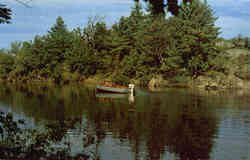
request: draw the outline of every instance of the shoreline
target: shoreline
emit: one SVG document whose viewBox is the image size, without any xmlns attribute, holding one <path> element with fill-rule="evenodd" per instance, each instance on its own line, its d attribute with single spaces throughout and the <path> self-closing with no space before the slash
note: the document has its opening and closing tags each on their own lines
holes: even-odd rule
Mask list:
<svg viewBox="0 0 250 160">
<path fill-rule="evenodd" d="M 143 85 L 139 79 L 132 79 L 130 83 L 132 83 L 142 88 L 147 88 L 151 90 L 157 90 L 163 88 L 190 88 L 197 89 L 203 91 L 217 91 L 238 90 L 250 90 L 250 81 L 244 80 L 241 79 L 233 75 L 222 75 L 215 77 L 203 76 L 199 76 L 196 78 L 186 77 L 182 77 L 182 80 L 178 81 L 173 81 L 173 77 L 169 79 L 163 79 L 161 75 L 158 75 L 151 79 L 148 83 Z M 7 79 L 0 79 L 1 84 L 2 83 L 19 84 L 31 84 L 38 85 L 36 84 L 43 85 L 57 85 L 80 84 L 89 84 L 96 85 L 100 83 L 104 80 L 113 80 L 104 76 L 96 75 L 97 76 L 92 76 L 87 78 L 83 78 L 77 81 L 73 81 L 67 80 L 66 81 L 62 80 L 58 83 L 57 83 L 51 79 L 35 80 L 37 79 L 25 79 L 26 80 L 20 79 L 11 80 Z"/>
</svg>

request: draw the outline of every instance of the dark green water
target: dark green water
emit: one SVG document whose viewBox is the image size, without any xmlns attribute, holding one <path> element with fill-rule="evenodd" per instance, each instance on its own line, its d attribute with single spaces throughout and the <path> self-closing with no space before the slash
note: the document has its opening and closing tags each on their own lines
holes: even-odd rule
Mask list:
<svg viewBox="0 0 250 160">
<path fill-rule="evenodd" d="M 154 92 L 144 89 L 137 89 L 135 97 L 130 97 L 126 95 L 105 95 L 95 94 L 94 86 L 81 86 L 77 85 L 73 86 L 58 87 L 32 86 L 17 86 L 2 84 L 0 86 L 0 111 L 13 113 L 15 119 L 25 119 L 29 128 L 42 128 L 47 124 L 57 121 L 63 122 L 69 119 L 74 119 L 78 123 L 71 123 L 76 127 L 66 130 L 64 141 L 70 142 L 72 155 L 83 152 L 89 151 L 98 156 L 103 160 L 138 160 L 145 159 L 156 160 L 160 159 L 165 160 L 173 160 L 177 159 L 184 160 L 250 160 L 250 93 L 246 93 L 233 91 L 218 95 L 198 93 L 192 90 L 184 89 L 163 89 L 162 91 Z M 92 141 L 92 145 L 85 148 L 86 142 Z M 91 135 L 93 139 L 86 139 L 86 135 Z"/>
</svg>

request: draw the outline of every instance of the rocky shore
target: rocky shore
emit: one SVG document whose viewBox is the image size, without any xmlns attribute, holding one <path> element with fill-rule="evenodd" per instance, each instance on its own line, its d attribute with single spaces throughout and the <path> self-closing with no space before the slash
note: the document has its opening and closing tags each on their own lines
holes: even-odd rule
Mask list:
<svg viewBox="0 0 250 160">
<path fill-rule="evenodd" d="M 239 78 L 234 75 L 228 75 L 220 74 L 218 75 L 213 77 L 209 76 L 200 76 L 194 79 L 188 77 L 184 78 L 186 79 L 186 81 L 180 82 L 171 82 L 171 80 L 167 80 L 162 78 L 163 77 L 153 78 L 152 78 L 148 84 L 148 87 L 151 88 L 167 87 L 176 88 L 195 88 L 201 90 L 216 90 L 220 91 L 234 89 L 250 89 L 250 81 L 243 80 Z"/>
</svg>

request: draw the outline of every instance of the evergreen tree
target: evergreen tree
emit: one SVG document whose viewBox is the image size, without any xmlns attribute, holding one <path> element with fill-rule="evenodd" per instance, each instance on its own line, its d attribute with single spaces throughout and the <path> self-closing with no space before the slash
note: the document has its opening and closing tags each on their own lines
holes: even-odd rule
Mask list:
<svg viewBox="0 0 250 160">
<path fill-rule="evenodd" d="M 95 49 L 88 46 L 88 41 L 87 41 L 83 38 L 84 36 L 84 34 L 80 28 L 77 28 L 72 31 L 73 40 L 72 43 L 71 48 L 66 51 L 65 56 L 65 64 L 67 65 L 68 71 L 72 73 L 77 72 L 83 74 L 87 77 L 88 76 L 95 73 L 96 69 L 98 66 L 98 62 L 99 62 L 94 53 Z"/>
<path fill-rule="evenodd" d="M 46 37 L 45 44 L 46 42 L 47 53 L 44 55 L 48 62 L 49 69 L 53 71 L 57 65 L 58 64 L 64 62 L 65 58 L 65 54 L 67 50 L 71 48 L 72 42 L 72 35 L 68 30 L 62 18 L 62 17 L 59 16 L 56 21 L 56 24 L 48 31 L 48 35 Z"/>
<path fill-rule="evenodd" d="M 179 65 L 183 68 L 187 69 L 194 75 L 200 74 L 205 71 L 212 68 L 211 67 L 213 59 L 217 56 L 218 51 L 216 48 L 216 44 L 219 33 L 220 35 L 219 29 L 221 28 L 216 27 L 215 24 L 216 19 L 213 15 L 213 11 L 207 3 L 206 0 L 203 3 L 199 0 L 193 0 L 193 2 L 189 4 L 182 3 L 179 15 L 175 17 L 170 18 L 169 22 L 174 28 L 172 32 L 171 39 L 172 43 L 176 44 L 177 51 L 175 55 L 181 56 L 179 57 L 183 60 L 179 61 Z M 170 54 L 173 48 L 169 51 Z"/>
<path fill-rule="evenodd" d="M 167 32 L 165 27 L 166 21 L 163 17 L 155 17 L 150 14 L 145 14 L 142 9 L 141 5 L 137 2 L 131 13 L 129 17 L 122 17 L 119 22 L 119 23 L 113 26 L 114 31 L 118 33 L 118 35 L 116 39 L 117 45 L 112 51 L 114 51 L 119 55 L 120 65 L 118 60 L 118 66 L 121 79 L 125 79 L 124 77 L 143 79 L 148 81 L 152 75 L 160 72 L 161 60 L 162 55 L 166 48 L 165 39 L 169 37 L 166 36 Z"/>
<path fill-rule="evenodd" d="M 65 24 L 63 19 L 60 15 L 56 20 L 56 24 L 49 30 L 51 31 L 48 31 L 49 35 L 53 38 L 58 37 L 56 36 L 60 36 L 57 34 L 67 34 L 68 32 L 66 24 Z"/>
</svg>

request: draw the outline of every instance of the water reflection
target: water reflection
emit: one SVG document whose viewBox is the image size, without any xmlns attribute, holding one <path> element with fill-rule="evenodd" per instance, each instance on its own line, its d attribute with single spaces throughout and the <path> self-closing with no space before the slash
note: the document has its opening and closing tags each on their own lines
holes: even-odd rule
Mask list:
<svg viewBox="0 0 250 160">
<path fill-rule="evenodd" d="M 95 94 L 94 87 L 70 86 L 49 88 L 45 86 L 26 86 L 0 85 L 0 100 L 2 108 L 4 107 L 11 108 L 12 112 L 19 114 L 23 113 L 28 118 L 33 118 L 36 124 L 42 126 L 43 122 L 50 123 L 56 120 L 60 120 L 62 125 L 72 125 L 63 123 L 66 119 L 75 119 L 80 122 L 76 128 L 68 131 L 68 138 L 71 142 L 73 147 L 72 152 L 78 152 L 79 146 L 76 145 L 79 141 L 82 149 L 86 144 L 94 142 L 95 154 L 100 156 L 101 159 L 115 159 L 111 153 L 107 154 L 107 147 L 116 148 L 126 146 L 130 148 L 123 152 L 130 156 L 126 159 L 146 159 L 155 160 L 171 158 L 185 160 L 211 159 L 211 154 L 215 146 L 215 141 L 218 137 L 218 130 L 221 119 L 217 115 L 216 104 L 207 101 L 206 97 L 191 94 L 185 90 L 170 90 L 163 92 L 151 93 L 141 90 L 135 96 L 131 97 L 127 95 Z M 88 140 L 80 133 L 84 131 L 86 135 L 95 135 Z M 118 157 L 121 159 L 123 154 L 117 150 Z"/>
<path fill-rule="evenodd" d="M 126 104 L 119 104 L 111 103 L 107 109 L 102 106 L 98 108 L 89 109 L 88 119 L 92 121 L 96 127 L 97 130 L 101 130 L 104 132 L 112 132 L 113 136 L 123 141 L 129 141 L 130 145 L 136 156 L 141 155 L 140 152 L 147 152 L 147 158 L 154 160 L 161 159 L 165 151 L 172 152 L 179 156 L 182 159 L 209 159 L 209 155 L 212 149 L 214 136 L 216 136 L 217 130 L 217 121 L 215 117 L 208 107 L 202 105 L 201 99 L 189 99 L 186 97 L 179 97 L 179 101 L 175 101 L 172 96 L 167 95 L 160 97 L 156 95 L 148 97 L 148 105 L 144 105 L 145 98 L 136 97 L 137 105 L 134 111 L 130 113 L 130 105 Z M 174 102 L 181 102 L 178 104 L 174 104 Z"/>
</svg>

